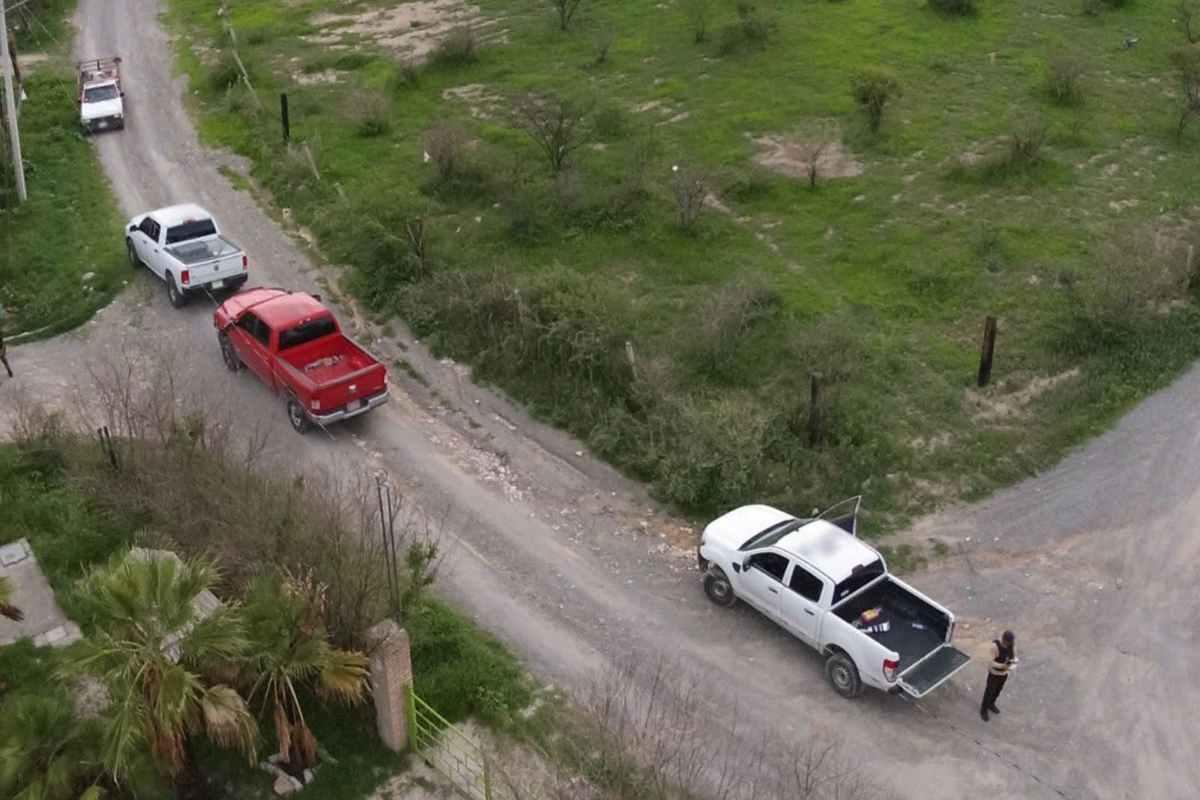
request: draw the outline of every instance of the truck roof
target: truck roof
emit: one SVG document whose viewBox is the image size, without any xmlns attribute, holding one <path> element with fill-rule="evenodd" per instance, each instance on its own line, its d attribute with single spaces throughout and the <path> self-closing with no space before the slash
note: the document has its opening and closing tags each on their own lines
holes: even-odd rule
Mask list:
<svg viewBox="0 0 1200 800">
<path fill-rule="evenodd" d="M 825 574 L 836 583 L 845 580 L 858 568 L 880 559 L 879 553 L 861 540 L 826 520 L 817 519 L 803 525 L 785 536 L 777 543 L 777 547 L 807 562 Z"/>
<path fill-rule="evenodd" d="M 328 310 L 314 297 L 304 292 L 290 292 L 284 289 L 254 288 L 237 294 L 227 300 L 224 304 L 231 314 L 236 316 L 249 309 L 273 330 L 290 327 L 297 323 L 316 316 L 328 314 Z"/>
<path fill-rule="evenodd" d="M 196 204 L 186 203 L 165 207 L 149 212 L 148 215 L 152 217 L 163 226 L 168 228 L 177 226 L 186 222 L 204 219 L 211 219 L 212 215 L 205 209 Z"/>
</svg>

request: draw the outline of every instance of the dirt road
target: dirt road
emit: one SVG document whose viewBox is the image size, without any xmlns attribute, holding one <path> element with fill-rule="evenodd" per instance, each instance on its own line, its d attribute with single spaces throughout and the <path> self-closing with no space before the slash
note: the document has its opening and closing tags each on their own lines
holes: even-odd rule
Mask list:
<svg viewBox="0 0 1200 800">
<path fill-rule="evenodd" d="M 207 302 L 172 311 L 159 284 L 131 271 L 131 290 L 79 332 L 11 351 L 17 378 L 0 385 L 0 396 L 23 392 L 50 402 L 78 383 L 88 363 L 151 340 L 192 352 L 181 390 L 235 409 L 245 424 L 269 427 L 276 463 L 391 472 L 418 506 L 439 518 L 453 554 L 440 586 L 448 596 L 516 649 L 540 677 L 570 687 L 582 686 L 592 672 L 625 653 L 666 654 L 711 674 L 715 696 L 736 692 L 742 724 L 751 732 L 778 729 L 798 742 L 818 726 L 837 730 L 866 769 L 902 797 L 951 800 L 982 795 L 998 798 L 1188 798 L 1200 795 L 1200 762 L 1191 755 L 1200 739 L 1200 690 L 1190 677 L 1197 647 L 1200 497 L 1194 475 L 1200 475 L 1200 371 L 1194 370 L 1135 410 L 1113 431 L 1048 472 L 982 504 L 923 521 L 909 536 L 933 535 L 956 544 L 954 555 L 913 582 L 961 614 L 960 638 L 979 653 L 1002 626 L 1017 629 L 1022 664 L 1001 701 L 1005 714 L 986 726 L 976 715 L 983 666 L 919 705 L 869 694 L 857 702 L 842 701 L 824 683 L 819 657 L 747 610 L 719 611 L 704 600 L 689 552 L 670 549 L 661 536 L 676 524 L 650 504 L 642 490 L 582 453 L 581 446 L 541 425 L 410 344 L 406 353 L 445 402 L 398 373 L 393 405 L 335 431 L 335 438 L 294 435 L 280 406 L 250 376 L 226 373 L 217 350 Z M 156 0 L 80 0 L 80 55 L 121 53 L 128 94 L 128 129 L 95 139 L 101 158 L 127 213 L 185 200 L 207 205 L 251 255 L 257 282 L 313 290 L 317 273 L 303 247 L 224 177 L 218 165 L 238 169 L 236 160 L 202 149 L 182 102 Z"/>
</svg>

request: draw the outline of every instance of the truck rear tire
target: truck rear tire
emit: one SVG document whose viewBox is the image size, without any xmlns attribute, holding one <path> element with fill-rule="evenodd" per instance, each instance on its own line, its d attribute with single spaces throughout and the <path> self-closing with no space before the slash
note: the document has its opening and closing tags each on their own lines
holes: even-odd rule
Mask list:
<svg viewBox="0 0 1200 800">
<path fill-rule="evenodd" d="M 172 307 L 178 309 L 183 307 L 187 302 L 187 297 L 176 285 L 174 277 L 168 272 L 166 276 L 167 291 L 168 299 Z"/>
<path fill-rule="evenodd" d="M 826 661 L 825 670 L 826 676 L 833 688 L 842 696 L 849 699 L 854 698 L 861 694 L 862 686 L 858 670 L 852 659 L 843 653 L 833 653 Z"/>
<path fill-rule="evenodd" d="M 230 371 L 235 373 L 239 371 L 243 365 L 226 333 L 222 332 L 217 334 L 223 360 L 226 366 Z"/>
<path fill-rule="evenodd" d="M 289 421 L 294 429 L 300 434 L 304 434 L 312 427 L 312 423 L 303 408 L 297 400 L 293 398 L 289 398 L 287 402 L 287 412 Z"/>
<path fill-rule="evenodd" d="M 732 607 L 737 599 L 731 583 L 725 573 L 718 567 L 713 566 L 709 569 L 704 578 L 704 590 L 710 601 L 719 606 L 726 608 Z"/>
</svg>

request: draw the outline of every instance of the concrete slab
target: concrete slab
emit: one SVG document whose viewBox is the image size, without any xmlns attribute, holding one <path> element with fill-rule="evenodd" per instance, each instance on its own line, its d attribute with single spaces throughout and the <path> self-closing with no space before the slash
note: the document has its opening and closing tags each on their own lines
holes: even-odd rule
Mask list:
<svg viewBox="0 0 1200 800">
<path fill-rule="evenodd" d="M 0 574 L 8 577 L 14 588 L 13 605 L 22 610 L 25 616 L 20 623 L 0 617 L 0 645 L 10 644 L 20 639 L 31 638 L 35 645 L 63 647 L 79 639 L 81 635 L 79 628 L 69 620 L 57 604 L 54 593 L 42 572 L 31 547 L 25 538 L 0 547 Z"/>
</svg>

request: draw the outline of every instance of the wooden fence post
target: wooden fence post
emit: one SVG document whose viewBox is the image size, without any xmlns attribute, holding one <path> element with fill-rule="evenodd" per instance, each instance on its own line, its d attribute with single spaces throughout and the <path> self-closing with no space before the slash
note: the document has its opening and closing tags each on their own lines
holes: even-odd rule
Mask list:
<svg viewBox="0 0 1200 800">
<path fill-rule="evenodd" d="M 283 141 L 286 143 L 290 140 L 290 127 L 288 97 L 286 92 L 280 94 L 280 104 L 281 120 Z"/>
<path fill-rule="evenodd" d="M 990 380 L 992 368 L 996 334 L 997 330 L 997 321 L 995 317 L 990 315 L 985 318 L 984 332 L 977 380 L 977 385 L 981 388 L 987 385 Z"/>
</svg>

